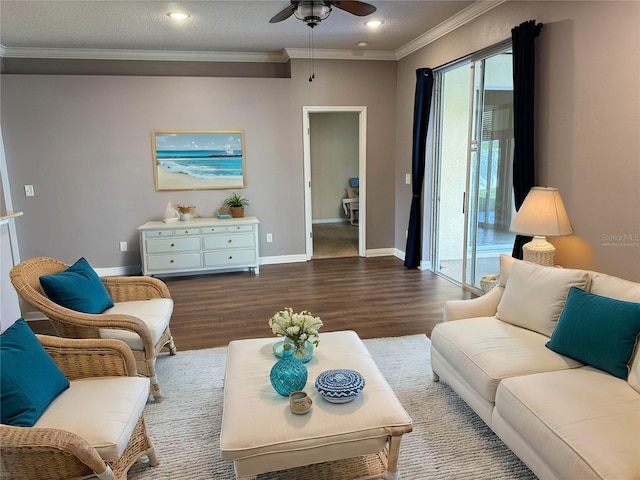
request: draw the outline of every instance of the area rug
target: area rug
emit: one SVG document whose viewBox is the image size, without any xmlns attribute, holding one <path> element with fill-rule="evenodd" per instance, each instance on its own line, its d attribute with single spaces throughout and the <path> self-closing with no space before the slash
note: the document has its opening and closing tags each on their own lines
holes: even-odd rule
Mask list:
<svg viewBox="0 0 640 480">
<path fill-rule="evenodd" d="M 535 476 L 458 396 L 443 382 L 433 383 L 430 365 L 430 341 L 423 335 L 363 340 L 379 367 L 413 421 L 413 431 L 403 436 L 400 458 L 400 472 L 402 480 L 445 479 L 470 479 L 535 480 Z M 161 354 L 157 361 L 157 371 L 165 401 L 158 404 L 150 403 L 145 407 L 145 420 L 160 462 L 157 467 L 149 467 L 144 459 L 132 466 L 128 479 L 133 480 L 231 480 L 235 478 L 233 464 L 220 458 L 219 448 L 226 347 L 179 352 L 176 356 Z M 348 480 L 378 473 L 380 467 L 376 455 L 315 465 L 259 475 L 257 480 Z"/>
</svg>

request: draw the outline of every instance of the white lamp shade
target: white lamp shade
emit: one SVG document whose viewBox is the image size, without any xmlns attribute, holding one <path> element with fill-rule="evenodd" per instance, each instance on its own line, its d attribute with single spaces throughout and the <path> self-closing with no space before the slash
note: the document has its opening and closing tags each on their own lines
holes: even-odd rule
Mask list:
<svg viewBox="0 0 640 480">
<path fill-rule="evenodd" d="M 530 236 L 559 236 L 572 234 L 573 231 L 558 189 L 553 187 L 539 187 L 535 186 L 530 190 L 522 205 L 513 218 L 510 227 L 510 231 L 518 234 Z"/>
</svg>

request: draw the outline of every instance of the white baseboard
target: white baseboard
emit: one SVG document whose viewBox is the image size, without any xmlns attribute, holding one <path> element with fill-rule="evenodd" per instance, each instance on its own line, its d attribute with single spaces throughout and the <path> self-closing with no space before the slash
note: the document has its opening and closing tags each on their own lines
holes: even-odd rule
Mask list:
<svg viewBox="0 0 640 480">
<path fill-rule="evenodd" d="M 295 255 L 276 256 L 266 257 L 260 257 L 259 262 L 260 265 L 267 265 L 274 264 L 289 263 L 306 262 L 307 260 L 305 254 L 299 254 Z"/>
<path fill-rule="evenodd" d="M 318 224 L 337 223 L 349 223 L 348 219 L 341 218 L 337 218 L 335 219 L 316 219 L 312 220 L 312 224 Z"/>
<path fill-rule="evenodd" d="M 381 249 L 367 249 L 365 253 L 366 258 L 367 257 L 371 257 L 390 256 L 394 256 L 394 249 L 392 248 L 383 248 Z"/>
</svg>

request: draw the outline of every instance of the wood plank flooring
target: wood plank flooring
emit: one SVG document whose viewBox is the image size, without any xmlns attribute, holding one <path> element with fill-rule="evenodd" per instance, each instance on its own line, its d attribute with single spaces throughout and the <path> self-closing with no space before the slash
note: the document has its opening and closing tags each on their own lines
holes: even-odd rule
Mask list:
<svg viewBox="0 0 640 480">
<path fill-rule="evenodd" d="M 309 262 L 260 266 L 260 275 L 244 272 L 165 278 L 175 303 L 171 326 L 175 342 L 179 350 L 199 349 L 225 345 L 233 339 L 265 337 L 272 335 L 267 321 L 276 312 L 289 306 L 295 311 L 306 310 L 321 318 L 324 324 L 320 332 L 349 329 L 354 330 L 363 338 L 370 338 L 423 333 L 430 335 L 433 326 L 441 321 L 444 302 L 449 299 L 473 298 L 472 294 L 431 272 L 404 268 L 402 261 L 394 257 L 380 257 L 366 258 L 355 257 L 314 260 Z"/>
<path fill-rule="evenodd" d="M 168 286 L 174 300 L 174 311 L 171 322 L 171 329 L 178 350 L 200 349 L 227 345 L 229 341 L 236 339 L 267 337 L 272 335 L 268 323 L 270 317 L 282 308 L 291 307 L 296 311 L 307 310 L 324 321 L 320 332 L 350 329 L 356 331 L 362 339 L 423 333 L 430 335 L 433 327 L 442 320 L 443 305 L 446 300 L 472 298 L 473 294 L 431 272 L 405 268 L 402 261 L 392 256 L 365 258 L 356 257 L 323 259 L 307 262 L 260 266 L 259 276 L 249 272 L 238 272 L 162 278 Z M 36 333 L 55 334 L 49 322 L 37 321 L 29 324 Z"/>
</svg>

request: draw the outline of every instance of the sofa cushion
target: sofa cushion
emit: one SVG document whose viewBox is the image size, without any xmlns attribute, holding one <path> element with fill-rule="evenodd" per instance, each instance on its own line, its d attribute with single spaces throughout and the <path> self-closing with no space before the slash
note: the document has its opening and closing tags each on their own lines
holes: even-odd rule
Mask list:
<svg viewBox="0 0 640 480">
<path fill-rule="evenodd" d="M 541 372 L 574 368 L 582 366 L 581 362 L 555 353 L 543 346 L 549 339 L 544 335 L 506 323 L 494 317 L 482 317 L 447 322 L 437 325 L 432 332 L 432 349 L 436 350 L 451 367 L 487 401 L 494 402 L 496 389 L 504 378 Z"/>
<path fill-rule="evenodd" d="M 589 366 L 568 371 L 558 371 L 505 379 L 498 387 L 492 425 L 497 434 L 515 448 L 516 454 L 543 458 L 557 478 L 576 479 L 640 479 L 640 456 L 638 450 L 640 443 L 640 396 L 626 382 Z M 524 445 L 513 438 L 519 435 L 523 439 Z"/>
<path fill-rule="evenodd" d="M 66 308 L 85 313 L 94 314 L 102 313 L 106 309 L 112 307 L 113 303 L 99 276 L 84 257 L 83 257 L 65 270 L 55 274 L 40 276 L 40 283 L 47 296 L 54 302 Z"/>
<path fill-rule="evenodd" d="M 56 397 L 69 386 L 69 382 L 35 336 L 33 332 L 24 319 L 21 318 L 0 335 L 0 401 L 1 423 L 9 425 L 31 427 L 38 419 Z"/>
<path fill-rule="evenodd" d="M 513 265 L 501 300 L 498 307 L 496 316 L 501 320 L 542 334 L 550 337 L 560 316 L 570 289 L 573 286 L 584 289 L 588 286 L 589 276 L 588 271 L 541 266 L 522 261 L 517 261 Z"/>
<path fill-rule="evenodd" d="M 500 272 L 498 280 L 499 280 L 499 286 L 505 287 L 508 280 L 509 276 L 514 263 L 520 261 L 511 256 L 505 254 L 501 254 L 499 259 L 500 267 Z"/>
<path fill-rule="evenodd" d="M 154 298 L 149 300 L 145 300 L 124 302 L 118 302 L 104 312 L 106 314 L 117 314 L 130 315 L 141 319 L 147 326 L 151 333 L 154 346 L 160 339 L 170 322 L 173 309 L 173 300 L 166 298 Z M 102 338 L 115 339 L 121 340 L 128 344 L 132 350 L 143 351 L 143 345 L 142 341 L 138 335 L 131 331 L 123 330 L 100 328 L 100 334 Z"/>
<path fill-rule="evenodd" d="M 94 447 L 105 461 L 115 461 L 119 459 L 126 447 L 136 424 L 142 413 L 149 395 L 149 379 L 141 377 L 104 377 L 102 378 L 90 378 L 72 381 L 68 390 L 58 397 L 34 425 L 38 428 L 53 428 L 65 430 L 76 434 L 84 439 Z"/>
<path fill-rule="evenodd" d="M 640 330 L 640 303 L 622 301 L 588 293 L 580 289 L 572 287 L 556 328 L 546 346 L 556 352 L 584 362 L 626 380 L 629 372 L 628 367 Z"/>
</svg>

